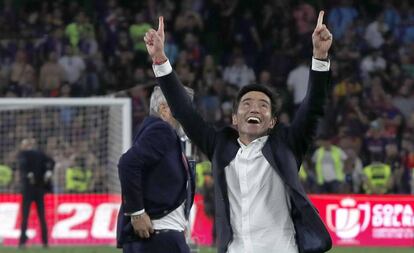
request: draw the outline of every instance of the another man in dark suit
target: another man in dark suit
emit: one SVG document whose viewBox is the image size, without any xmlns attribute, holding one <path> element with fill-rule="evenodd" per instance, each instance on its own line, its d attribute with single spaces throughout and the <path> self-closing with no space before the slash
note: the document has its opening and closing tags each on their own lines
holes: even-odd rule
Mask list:
<svg viewBox="0 0 414 253">
<path fill-rule="evenodd" d="M 48 238 L 47 225 L 45 217 L 44 198 L 44 194 L 51 189 L 51 179 L 54 166 L 54 160 L 41 151 L 36 148 L 36 140 L 32 138 L 28 139 L 24 139 L 21 144 L 21 150 L 18 155 L 17 160 L 17 167 L 20 173 L 22 192 L 22 214 L 21 233 L 19 243 L 19 247 L 24 248 L 27 240 L 26 232 L 30 208 L 32 202 L 36 202 L 37 212 L 39 216 L 41 228 L 43 246 L 46 248 L 48 245 Z"/>
<path fill-rule="evenodd" d="M 150 101 L 150 116 L 145 119 L 134 139 L 132 147 L 120 157 L 118 166 L 122 192 L 122 203 L 118 218 L 117 241 L 118 247 L 122 247 L 124 253 L 161 253 L 165 252 L 176 253 L 189 253 L 189 248 L 186 242 L 184 232 L 188 221 L 188 217 L 194 194 L 194 172 L 187 161 L 184 153 L 182 140 L 186 137 L 180 125 L 173 117 L 161 90 L 157 85 L 152 93 Z M 188 92 L 192 97 L 192 90 Z"/>
<path fill-rule="evenodd" d="M 212 162 L 215 188 L 217 243 L 219 253 L 269 253 L 324 252 L 330 249 L 332 244 L 330 236 L 299 181 L 298 172 L 303 157 L 316 131 L 317 121 L 323 114 L 323 106 L 329 90 L 329 66 L 328 51 L 332 42 L 332 35 L 322 22 L 324 13 L 320 12 L 316 28 L 312 36 L 313 44 L 313 56 L 307 95 L 298 110 L 291 126 L 287 127 L 280 123 L 276 125 L 278 109 L 275 96 L 268 88 L 258 85 L 247 85 L 240 90 L 234 105 L 232 119 L 234 128 L 228 127 L 218 130 L 207 125 L 192 107 L 191 100 L 187 97 L 181 84 L 164 53 L 164 31 L 163 18 L 160 17 L 158 30 L 149 29 L 144 38 L 148 52 L 152 59 L 154 72 L 165 95 L 175 118 L 181 123 L 187 135 L 208 157 Z"/>
</svg>

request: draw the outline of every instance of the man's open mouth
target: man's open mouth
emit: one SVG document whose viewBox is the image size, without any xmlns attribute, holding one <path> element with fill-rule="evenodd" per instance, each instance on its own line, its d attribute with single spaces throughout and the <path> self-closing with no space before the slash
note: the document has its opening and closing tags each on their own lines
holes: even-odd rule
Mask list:
<svg viewBox="0 0 414 253">
<path fill-rule="evenodd" d="M 252 124 L 260 124 L 261 121 L 260 118 L 251 116 L 252 117 L 248 117 L 247 119 L 247 123 Z"/>
</svg>

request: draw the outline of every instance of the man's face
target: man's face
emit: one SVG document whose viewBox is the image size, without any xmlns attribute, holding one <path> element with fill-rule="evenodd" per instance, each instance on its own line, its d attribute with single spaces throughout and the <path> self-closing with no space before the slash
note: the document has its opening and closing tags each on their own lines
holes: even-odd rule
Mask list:
<svg viewBox="0 0 414 253">
<path fill-rule="evenodd" d="M 276 122 L 276 119 L 272 117 L 271 106 L 271 100 L 265 93 L 256 91 L 250 91 L 241 97 L 237 110 L 237 113 L 232 115 L 232 123 L 236 126 L 239 133 L 240 139 L 244 144 L 248 144 L 255 139 L 260 137 L 266 135 L 269 129 L 273 128 Z"/>
</svg>

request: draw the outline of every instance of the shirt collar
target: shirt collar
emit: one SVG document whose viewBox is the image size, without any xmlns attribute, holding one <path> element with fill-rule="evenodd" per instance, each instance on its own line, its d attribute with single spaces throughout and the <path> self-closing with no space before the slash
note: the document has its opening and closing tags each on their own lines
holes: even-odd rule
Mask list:
<svg viewBox="0 0 414 253">
<path fill-rule="evenodd" d="M 243 149 L 253 145 L 264 145 L 264 144 L 267 140 L 269 136 L 267 135 L 260 137 L 254 140 L 247 145 L 243 144 L 240 140 L 240 138 L 237 139 L 238 142 L 241 148 L 243 148 Z"/>
</svg>

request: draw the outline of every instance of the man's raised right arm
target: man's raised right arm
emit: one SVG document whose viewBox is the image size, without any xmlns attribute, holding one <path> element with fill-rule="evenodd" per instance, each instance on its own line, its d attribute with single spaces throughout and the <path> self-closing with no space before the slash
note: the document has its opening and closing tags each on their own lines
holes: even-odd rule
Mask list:
<svg viewBox="0 0 414 253">
<path fill-rule="evenodd" d="M 148 52 L 153 62 L 153 67 L 154 73 L 172 112 L 175 119 L 182 125 L 187 136 L 210 158 L 211 158 L 214 147 L 216 132 L 213 127 L 207 125 L 200 115 L 196 111 L 193 106 L 192 102 L 180 80 L 178 78 L 167 58 L 164 51 L 164 30 L 163 17 L 160 17 L 158 30 L 150 29 L 146 34 L 144 38 Z"/>
</svg>

